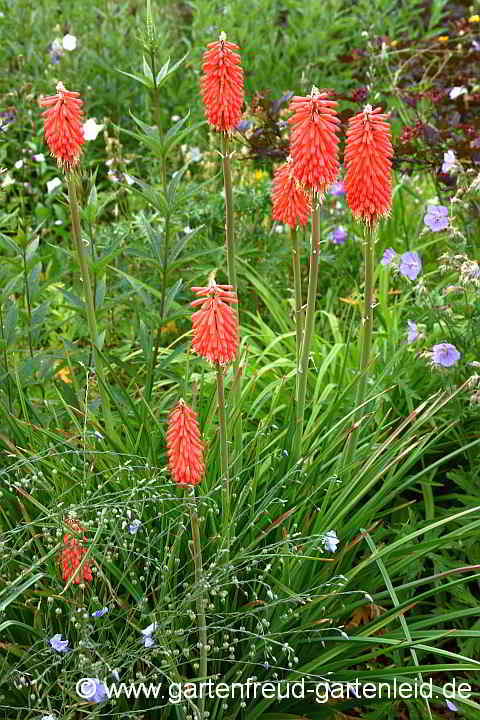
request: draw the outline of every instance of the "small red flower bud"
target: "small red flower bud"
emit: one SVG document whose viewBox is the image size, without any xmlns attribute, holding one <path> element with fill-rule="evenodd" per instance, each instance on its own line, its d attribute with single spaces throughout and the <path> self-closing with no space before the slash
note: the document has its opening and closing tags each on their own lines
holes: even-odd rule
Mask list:
<svg viewBox="0 0 480 720">
<path fill-rule="evenodd" d="M 201 481 L 204 474 L 204 461 L 203 456 L 204 448 L 195 412 L 181 399 L 171 413 L 169 419 L 167 435 L 167 448 L 169 467 L 175 482 L 179 484 L 196 485 Z"/>
<path fill-rule="evenodd" d="M 67 533 L 64 536 L 64 548 L 61 554 L 62 578 L 66 582 L 74 575 L 87 551 L 82 542 L 82 541 Z M 82 570 L 76 576 L 73 581 L 74 584 L 79 584 L 83 581 L 87 581 L 91 582 L 93 579 L 91 568 L 88 562 L 84 562 Z M 80 533 L 85 530 L 76 520 L 69 519 L 64 522 L 71 527 L 75 532 Z M 87 538 L 85 535 L 82 540 L 87 543 Z"/>
<path fill-rule="evenodd" d="M 82 101 L 79 93 L 66 90 L 61 81 L 56 85 L 57 95 L 40 98 L 39 105 L 48 108 L 42 114 L 44 118 L 44 136 L 52 155 L 57 159 L 57 163 L 67 171 L 75 168 L 80 159 L 84 142 Z"/>
</svg>

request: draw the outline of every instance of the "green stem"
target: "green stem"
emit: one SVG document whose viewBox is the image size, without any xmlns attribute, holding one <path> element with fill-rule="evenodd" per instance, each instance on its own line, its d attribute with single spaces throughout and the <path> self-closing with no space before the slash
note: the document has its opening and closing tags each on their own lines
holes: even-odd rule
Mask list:
<svg viewBox="0 0 480 720">
<path fill-rule="evenodd" d="M 25 248 L 22 248 L 23 262 L 24 281 L 26 302 L 27 304 L 27 310 L 29 321 L 28 334 L 28 338 L 30 354 L 31 358 L 33 358 L 32 333 L 32 317 L 30 296 L 28 278 L 26 258 L 26 252 Z"/>
<path fill-rule="evenodd" d="M 231 157 L 229 149 L 229 139 L 227 133 L 222 133 L 222 149 L 225 201 L 225 214 L 226 222 L 225 226 L 226 236 L 228 279 L 234 291 L 237 292 L 237 279 L 235 263 L 235 248 L 232 180 L 231 169 Z M 233 432 L 233 440 L 234 474 L 240 474 L 242 467 L 242 428 L 241 405 L 241 375 L 242 371 L 240 367 L 240 347 L 238 342 L 236 356 L 234 364 L 234 377 L 238 379 L 233 388 L 231 415 L 234 419 Z M 236 306 L 237 328 L 239 333 L 239 319 L 238 306 Z"/>
<path fill-rule="evenodd" d="M 194 487 L 192 487 L 192 501 L 190 506 L 191 514 L 193 557 L 195 573 L 196 601 L 198 628 L 200 648 L 200 668 L 199 673 L 201 682 L 205 682 L 207 677 L 208 662 L 207 657 L 208 650 L 207 639 L 207 630 L 205 610 L 205 598 L 202 585 L 203 579 L 203 570 L 200 529 Z M 203 720 L 205 708 L 205 693 L 202 693 L 199 702 L 199 720 Z"/>
<path fill-rule="evenodd" d="M 300 264 L 300 245 L 296 228 L 291 228 L 290 231 L 292 242 L 292 252 L 295 298 L 295 315 L 296 337 L 296 366 L 297 370 L 296 377 L 296 399 L 298 403 L 298 387 L 299 369 L 302 337 L 304 329 L 304 313 L 302 307 L 301 267 Z"/>
<path fill-rule="evenodd" d="M 366 412 L 365 408 L 361 407 L 364 401 L 368 375 L 368 367 L 370 362 L 373 328 L 373 302 L 374 280 L 374 253 L 375 229 L 365 224 L 364 231 L 364 255 L 365 277 L 364 302 L 361 331 L 359 336 L 360 350 L 360 364 L 359 377 L 355 402 L 355 412 L 353 418 L 353 426 L 346 444 L 345 451 L 344 467 L 348 468 L 355 453 L 358 440 L 358 434 L 360 423 Z"/>
<path fill-rule="evenodd" d="M 227 529 L 227 549 L 229 546 L 230 512 L 229 466 L 226 419 L 224 385 L 224 370 L 222 366 L 217 365 L 217 397 L 219 425 L 220 459 L 221 476 L 223 491 L 223 509 L 222 507 L 224 525 Z"/>
<path fill-rule="evenodd" d="M 99 378 L 99 388 L 102 400 L 102 404 L 107 433 L 112 437 L 116 438 L 110 408 L 109 398 L 104 386 L 103 362 L 97 344 L 97 327 L 95 313 L 94 300 L 90 278 L 86 251 L 81 238 L 80 214 L 75 185 L 75 178 L 72 172 L 66 172 L 70 208 L 72 221 L 72 236 L 80 267 L 85 297 L 85 303 L 90 337 L 94 352 L 96 372 Z"/>
<path fill-rule="evenodd" d="M 4 364 L 8 398 L 9 410 L 11 414 L 12 410 L 12 398 L 10 382 L 10 376 L 8 364 L 8 360 L 6 339 L 4 327 L 3 312 L 3 308 L 0 303 L 0 326 L 2 342 Z"/>
<path fill-rule="evenodd" d="M 309 356 L 314 327 L 315 311 L 315 304 L 318 278 L 320 247 L 320 203 L 318 199 L 312 217 L 312 244 L 310 262 L 308 293 L 303 341 L 301 349 L 299 367 L 297 372 L 298 386 L 298 391 L 296 411 L 296 422 L 293 453 L 293 461 L 297 462 L 300 458 L 302 446 L 305 406 L 308 372 Z"/>
</svg>

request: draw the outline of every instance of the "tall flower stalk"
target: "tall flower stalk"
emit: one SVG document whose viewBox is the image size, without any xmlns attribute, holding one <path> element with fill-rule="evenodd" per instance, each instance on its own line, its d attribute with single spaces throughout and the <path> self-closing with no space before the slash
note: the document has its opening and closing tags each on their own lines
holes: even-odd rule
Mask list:
<svg viewBox="0 0 480 720">
<path fill-rule="evenodd" d="M 368 104 L 362 112 L 349 119 L 345 157 L 346 174 L 345 187 L 347 202 L 354 217 L 364 222 L 364 267 L 365 271 L 364 300 L 361 330 L 359 336 L 359 351 L 360 363 L 352 430 L 349 435 L 345 449 L 344 462 L 346 468 L 350 465 L 357 446 L 359 426 L 366 412 L 364 403 L 369 370 L 373 331 L 375 244 L 376 227 L 380 218 L 389 214 L 392 200 L 392 184 L 391 161 L 393 154 L 390 126 L 387 121 L 388 115 L 382 114 L 381 107 L 374 110 Z"/>
<path fill-rule="evenodd" d="M 195 584 L 197 589 L 196 604 L 200 653 L 200 663 L 199 672 L 201 680 L 205 681 L 208 669 L 208 655 L 207 630 L 205 610 L 206 598 L 203 591 L 203 565 L 199 522 L 195 492 L 195 486 L 199 484 L 204 476 L 204 447 L 195 411 L 186 404 L 181 398 L 170 414 L 167 433 L 167 448 L 169 467 L 174 481 L 178 484 L 190 489 L 191 493 L 189 500 L 192 534 L 192 544 L 195 579 Z M 203 720 L 205 716 L 205 693 L 199 701 L 199 719 Z"/>
<path fill-rule="evenodd" d="M 235 246 L 233 200 L 231 164 L 230 135 L 240 121 L 243 113 L 244 93 L 244 79 L 241 59 L 237 52 L 239 46 L 226 40 L 226 34 L 222 31 L 218 41 L 209 44 L 203 60 L 203 76 L 201 82 L 201 89 L 204 102 L 205 116 L 210 126 L 222 134 L 222 157 L 225 198 L 225 237 L 228 277 L 229 283 L 235 292 L 237 291 L 237 279 L 235 263 Z M 234 376 L 238 379 L 234 386 L 231 416 L 235 418 L 233 430 L 234 436 L 234 452 L 236 471 L 241 471 L 242 427 L 240 411 L 241 405 L 241 373 L 239 351 L 239 346 L 237 346 L 234 364 Z"/>
<path fill-rule="evenodd" d="M 300 359 L 302 339 L 304 330 L 304 314 L 302 303 L 301 271 L 300 260 L 300 246 L 297 233 L 297 225 L 306 226 L 312 211 L 310 196 L 302 185 L 294 176 L 292 159 L 289 155 L 286 163 L 280 166 L 275 172 L 272 191 L 272 215 L 273 219 L 289 225 L 292 244 L 292 253 L 295 299 L 296 352 L 296 399 L 298 403 L 298 383 L 300 375 Z"/>
<path fill-rule="evenodd" d="M 339 171 L 338 152 L 338 126 L 340 122 L 336 112 L 336 102 L 329 99 L 328 93 L 321 93 L 314 87 L 307 97 L 294 96 L 289 104 L 293 114 L 288 121 L 292 126 L 290 146 L 293 168 L 293 174 L 300 184 L 313 193 L 312 235 L 307 304 L 304 329 L 297 372 L 296 418 L 293 447 L 293 462 L 298 461 L 301 457 L 309 358 L 314 328 L 316 294 L 318 279 L 320 244 L 320 207 L 325 191 L 335 181 Z"/>
<path fill-rule="evenodd" d="M 98 338 L 94 299 L 86 249 L 81 238 L 80 214 L 75 182 L 75 171 L 80 161 L 83 150 L 84 138 L 82 122 L 83 118 L 82 102 L 79 92 L 67 91 L 60 81 L 56 87 L 57 95 L 44 97 L 40 101 L 40 105 L 47 109 L 43 112 L 44 124 L 44 136 L 52 155 L 56 158 L 58 166 L 64 170 L 67 180 L 69 203 L 72 222 L 72 237 L 78 260 L 83 283 L 88 326 L 95 359 L 95 369 L 100 381 L 99 385 L 106 428 L 110 437 L 116 437 L 108 394 L 105 387 L 103 363 L 98 345 Z"/>
<path fill-rule="evenodd" d="M 192 316 L 193 337 L 192 342 L 192 349 L 216 367 L 217 375 L 217 393 L 220 451 L 220 463 L 223 486 L 223 514 L 228 533 L 230 525 L 230 476 L 224 384 L 224 367 L 236 359 L 238 346 L 238 331 L 237 314 L 231 305 L 237 303 L 237 297 L 231 285 L 217 285 L 212 274 L 206 287 L 192 287 L 192 291 L 199 297 L 190 304 L 199 308 Z M 227 537 L 227 548 L 229 542 Z"/>
</svg>

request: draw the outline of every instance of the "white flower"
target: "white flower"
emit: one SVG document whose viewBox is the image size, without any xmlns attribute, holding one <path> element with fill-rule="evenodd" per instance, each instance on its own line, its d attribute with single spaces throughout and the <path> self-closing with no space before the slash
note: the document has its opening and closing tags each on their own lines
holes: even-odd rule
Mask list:
<svg viewBox="0 0 480 720">
<path fill-rule="evenodd" d="M 45 161 L 45 157 L 43 153 L 33 154 L 32 159 L 36 162 L 43 162 Z"/>
<path fill-rule="evenodd" d="M 47 182 L 47 191 L 50 195 L 54 190 L 62 185 L 62 182 L 60 178 L 56 177 L 53 178 L 53 179 Z"/>
<path fill-rule="evenodd" d="M 444 161 L 442 165 L 442 172 L 447 173 L 451 170 L 456 167 L 456 158 L 455 154 L 453 150 L 448 150 L 444 155 Z"/>
<path fill-rule="evenodd" d="M 15 183 L 15 181 L 11 176 L 10 174 L 6 174 L 2 182 L 1 187 L 4 188 Z"/>
<path fill-rule="evenodd" d="M 340 541 L 337 536 L 335 530 L 329 530 L 323 537 L 323 541 L 325 549 L 332 553 L 335 552 Z"/>
<path fill-rule="evenodd" d="M 199 148 L 197 147 L 192 147 L 190 150 L 190 161 L 193 162 L 198 162 L 202 159 L 202 155 Z"/>
<path fill-rule="evenodd" d="M 124 173 L 124 178 L 125 182 L 129 185 L 131 185 L 135 183 L 135 181 L 133 177 L 126 173 Z"/>
<path fill-rule="evenodd" d="M 174 122 L 178 122 L 176 121 L 180 120 L 180 116 L 176 115 L 173 115 L 171 118 L 171 120 Z"/>
<path fill-rule="evenodd" d="M 100 131 L 104 128 L 104 124 L 97 125 L 95 118 L 89 118 L 83 125 L 84 140 L 88 141 L 92 141 L 96 139 Z"/>
<path fill-rule="evenodd" d="M 145 636 L 151 636 L 156 630 L 158 626 L 158 625 L 155 621 L 140 632 Z"/>
<path fill-rule="evenodd" d="M 76 37 L 70 34 L 66 34 L 63 38 L 63 46 L 64 50 L 68 51 L 72 51 L 76 49 L 77 45 L 77 41 Z"/>
<path fill-rule="evenodd" d="M 48 715 L 46 715 L 42 716 L 41 720 L 56 720 L 55 716 L 54 716 L 50 714 Z"/>
<path fill-rule="evenodd" d="M 450 99 L 455 99 L 462 95 L 467 93 L 467 89 L 463 86 L 456 86 L 451 89 L 451 90 L 449 94 Z"/>
<path fill-rule="evenodd" d="M 14 165 L 15 168 L 17 169 L 21 169 L 23 167 L 24 161 L 22 160 L 18 160 Z"/>
</svg>

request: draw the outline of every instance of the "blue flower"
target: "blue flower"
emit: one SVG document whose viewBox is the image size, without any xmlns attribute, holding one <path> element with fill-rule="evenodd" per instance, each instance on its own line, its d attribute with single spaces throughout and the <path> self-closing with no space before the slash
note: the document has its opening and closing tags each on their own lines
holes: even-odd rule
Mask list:
<svg viewBox="0 0 480 720">
<path fill-rule="evenodd" d="M 154 622 L 141 631 L 143 638 L 142 636 L 141 640 L 146 648 L 154 647 L 155 643 L 153 636 L 157 628 L 157 624 L 158 623 Z"/>
<path fill-rule="evenodd" d="M 347 230 L 343 226 L 339 226 L 332 231 L 331 239 L 334 244 L 344 244 L 348 234 Z"/>
<path fill-rule="evenodd" d="M 436 232 L 446 229 L 449 223 L 448 214 L 448 207 L 437 205 L 428 205 L 424 219 L 424 223 L 431 231 Z"/>
<path fill-rule="evenodd" d="M 407 252 L 402 255 L 400 264 L 399 268 L 400 274 L 412 280 L 415 280 L 422 269 L 422 265 L 420 257 L 417 252 Z"/>
<path fill-rule="evenodd" d="M 68 640 L 62 640 L 62 634 L 55 634 L 49 641 L 50 646 L 55 650 L 60 653 L 67 653 L 72 649 L 68 647 Z"/>
<path fill-rule="evenodd" d="M 136 519 L 134 519 L 128 526 L 128 530 L 130 534 L 136 534 L 140 528 L 142 524 L 140 520 Z"/>
<path fill-rule="evenodd" d="M 337 536 L 335 530 L 329 530 L 323 537 L 323 541 L 325 549 L 332 553 L 336 552 L 337 546 L 340 541 Z"/>
<path fill-rule="evenodd" d="M 456 705 L 453 701 L 446 699 L 446 704 L 449 711 L 456 712 L 458 711 L 458 709 Z"/>
<path fill-rule="evenodd" d="M 451 367 L 457 363 L 461 356 L 455 346 L 449 343 L 441 343 L 433 346 L 432 351 L 432 360 L 434 364 L 446 367 Z"/>
<path fill-rule="evenodd" d="M 330 189 L 330 193 L 331 195 L 336 197 L 343 196 L 345 191 L 344 190 L 344 185 L 343 181 L 339 181 L 332 184 Z"/>
<path fill-rule="evenodd" d="M 90 678 L 84 677 L 77 684 L 77 694 L 84 699 L 94 703 L 99 703 L 103 702 L 108 698 L 106 688 L 103 682 L 102 682 L 97 678 Z"/>
<path fill-rule="evenodd" d="M 108 606 L 107 608 L 106 606 L 101 609 L 95 611 L 90 615 L 93 617 L 102 617 L 109 612 Z"/>
<path fill-rule="evenodd" d="M 407 319 L 408 329 L 408 334 L 407 339 L 408 343 L 411 343 L 415 341 L 418 337 L 417 326 L 415 322 L 408 320 Z"/>
<path fill-rule="evenodd" d="M 381 264 L 385 266 L 391 263 L 394 258 L 395 258 L 397 253 L 396 252 L 393 248 L 389 248 L 384 251 L 383 259 L 382 257 Z"/>
</svg>

